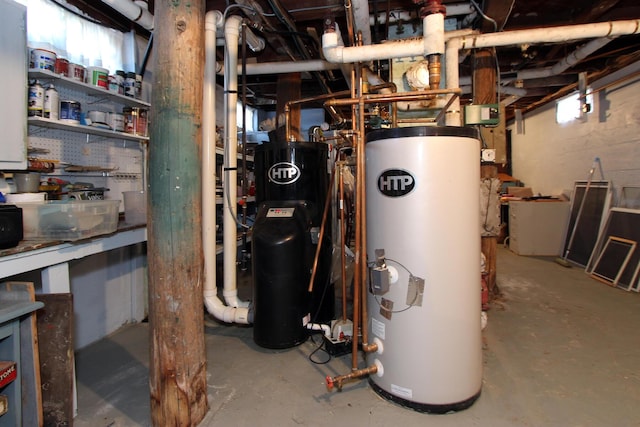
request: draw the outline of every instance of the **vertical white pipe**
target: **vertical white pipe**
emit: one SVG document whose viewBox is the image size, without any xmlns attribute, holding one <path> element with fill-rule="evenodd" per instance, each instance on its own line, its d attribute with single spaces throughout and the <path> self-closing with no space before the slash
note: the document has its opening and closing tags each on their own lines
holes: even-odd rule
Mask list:
<svg viewBox="0 0 640 427">
<path fill-rule="evenodd" d="M 435 14 L 430 14 L 424 17 L 423 22 L 423 29 L 424 55 L 443 54 L 445 49 L 444 15 L 440 13 L 433 13 Z"/>
<path fill-rule="evenodd" d="M 216 198 L 215 194 L 216 170 L 215 134 L 216 118 L 215 91 L 216 81 L 215 77 L 216 39 L 216 29 L 222 22 L 222 14 L 217 11 L 207 12 L 205 19 L 205 64 L 203 88 L 203 99 L 202 122 L 203 131 L 202 150 L 202 219 L 203 247 L 205 278 L 203 291 L 204 295 L 204 303 L 208 312 L 218 319 L 227 322 L 247 324 L 252 322 L 248 309 L 243 307 L 238 308 L 225 306 L 217 296 L 216 277 Z"/>
<path fill-rule="evenodd" d="M 216 178 L 215 127 L 216 119 L 215 96 L 215 85 L 216 23 L 218 18 L 222 18 L 220 12 L 209 11 L 205 16 L 205 63 L 203 89 L 202 132 L 203 137 L 202 150 L 202 219 L 204 266 L 205 271 L 204 294 L 205 301 L 213 297 L 217 298 L 216 283 L 216 197 L 215 186 Z"/>
<path fill-rule="evenodd" d="M 445 56 L 445 80 L 446 88 L 456 88 L 460 86 L 459 77 L 459 57 L 460 39 L 454 38 L 448 41 L 446 45 Z M 449 107 L 448 111 L 445 112 L 445 124 L 448 126 L 462 126 L 459 97 L 456 98 Z"/>
<path fill-rule="evenodd" d="M 237 292 L 236 282 L 237 278 L 236 272 L 237 250 L 237 163 L 237 103 L 238 75 L 237 71 L 238 61 L 238 43 L 242 18 L 233 14 L 225 21 L 225 60 L 224 83 L 225 94 L 224 101 L 225 120 L 224 157 L 222 181 L 223 181 L 223 269 L 224 297 L 233 299 Z"/>
</svg>

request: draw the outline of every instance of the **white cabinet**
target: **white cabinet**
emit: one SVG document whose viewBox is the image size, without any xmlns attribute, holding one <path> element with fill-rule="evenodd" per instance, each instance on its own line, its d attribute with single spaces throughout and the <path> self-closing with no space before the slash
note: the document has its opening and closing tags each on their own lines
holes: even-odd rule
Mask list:
<svg viewBox="0 0 640 427">
<path fill-rule="evenodd" d="M 0 93 L 2 97 L 0 104 L 0 127 L 2 134 L 0 141 L 0 170 L 7 169 L 26 169 L 27 163 L 26 125 L 27 109 L 27 59 L 26 22 L 26 7 L 11 0 L 0 0 L 0 55 L 2 59 L 0 67 Z"/>
<path fill-rule="evenodd" d="M 569 220 L 570 202 L 562 201 L 509 201 L 509 247 L 515 253 L 521 255 L 544 256 L 556 256 L 561 255 L 567 225 Z"/>
</svg>

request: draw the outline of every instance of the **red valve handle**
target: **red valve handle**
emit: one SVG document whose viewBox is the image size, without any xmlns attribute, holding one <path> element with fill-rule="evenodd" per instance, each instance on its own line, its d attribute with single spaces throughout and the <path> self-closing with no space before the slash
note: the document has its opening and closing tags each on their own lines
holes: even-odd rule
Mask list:
<svg viewBox="0 0 640 427">
<path fill-rule="evenodd" d="M 325 378 L 327 389 L 331 391 L 334 387 L 334 382 L 332 377 L 330 376 L 328 376 Z"/>
</svg>

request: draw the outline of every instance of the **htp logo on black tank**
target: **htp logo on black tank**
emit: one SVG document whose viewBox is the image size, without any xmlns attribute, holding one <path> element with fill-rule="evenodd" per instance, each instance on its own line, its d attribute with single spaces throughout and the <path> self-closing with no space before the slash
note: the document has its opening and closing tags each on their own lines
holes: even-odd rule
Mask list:
<svg viewBox="0 0 640 427">
<path fill-rule="evenodd" d="M 389 169 L 384 171 L 379 175 L 377 183 L 378 189 L 381 193 L 389 197 L 401 197 L 411 192 L 415 186 L 415 179 L 412 174 L 407 171 L 400 169 Z"/>
<path fill-rule="evenodd" d="M 301 174 L 300 169 L 295 164 L 288 162 L 280 162 L 273 165 L 269 168 L 268 173 L 269 180 L 277 184 L 281 184 L 281 185 L 293 183 L 298 180 Z"/>
</svg>

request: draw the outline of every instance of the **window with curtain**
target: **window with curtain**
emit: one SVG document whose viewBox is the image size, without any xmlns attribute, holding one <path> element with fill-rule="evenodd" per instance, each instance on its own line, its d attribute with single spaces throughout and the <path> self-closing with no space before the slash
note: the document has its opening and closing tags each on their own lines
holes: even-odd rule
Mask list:
<svg viewBox="0 0 640 427">
<path fill-rule="evenodd" d="M 111 74 L 117 70 L 124 70 L 123 64 L 130 63 L 125 57 L 127 51 L 126 46 L 128 35 L 116 30 L 92 22 L 77 15 L 49 0 L 16 0 L 27 7 L 27 33 L 29 47 L 49 50 L 53 51 L 59 56 L 67 59 L 71 62 L 87 66 L 98 66 L 109 69 Z"/>
</svg>

